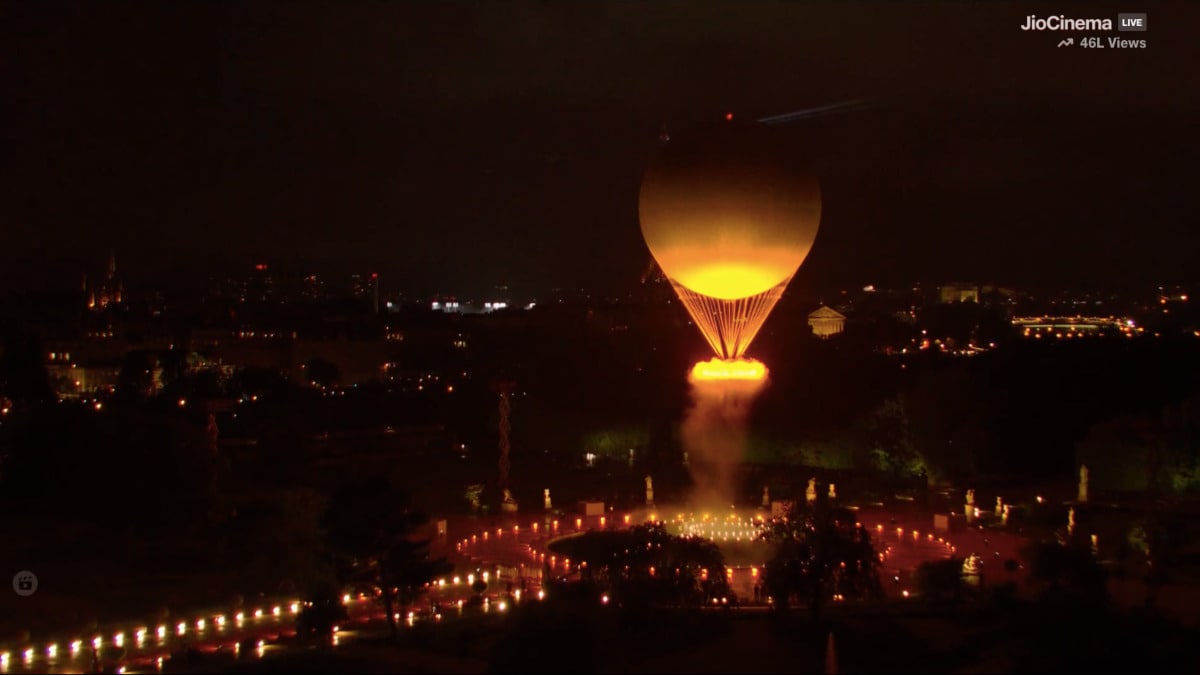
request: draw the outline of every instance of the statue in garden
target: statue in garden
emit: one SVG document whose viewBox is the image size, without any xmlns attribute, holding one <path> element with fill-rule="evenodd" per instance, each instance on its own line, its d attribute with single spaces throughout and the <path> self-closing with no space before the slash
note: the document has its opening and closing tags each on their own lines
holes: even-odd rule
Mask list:
<svg viewBox="0 0 1200 675">
<path fill-rule="evenodd" d="M 515 513 L 518 509 L 518 505 L 513 496 L 508 488 L 504 488 L 502 491 L 503 498 L 500 507 L 502 512 L 507 513 Z"/>
<path fill-rule="evenodd" d="M 468 487 L 464 496 L 469 502 L 473 512 L 478 512 L 481 507 L 481 495 L 483 491 L 483 485 L 472 485 Z"/>
</svg>

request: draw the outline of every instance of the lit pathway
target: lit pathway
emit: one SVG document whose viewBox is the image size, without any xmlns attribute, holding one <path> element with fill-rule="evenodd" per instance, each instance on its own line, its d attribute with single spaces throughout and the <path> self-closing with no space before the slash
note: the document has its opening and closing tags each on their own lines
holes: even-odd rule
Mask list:
<svg viewBox="0 0 1200 675">
<path fill-rule="evenodd" d="M 890 597 L 908 597 L 913 590 L 912 574 L 922 562 L 978 554 L 983 560 L 985 581 L 1023 578 L 1024 569 L 1013 574 L 1003 571 L 1003 561 L 1019 558 L 1018 551 L 1026 539 L 1010 532 L 963 529 L 950 533 L 934 531 L 931 514 L 902 506 L 897 508 L 865 507 L 856 510 L 860 524 L 871 531 L 877 550 L 884 554 L 881 577 L 885 594 Z M 530 583 L 540 583 L 544 567 L 548 565 L 555 573 L 567 575 L 578 573 L 581 562 L 568 559 L 547 550 L 546 545 L 551 539 L 592 529 L 621 529 L 647 520 L 678 517 L 640 510 L 629 513 L 611 513 L 603 518 L 566 515 L 520 514 L 475 521 L 475 531 L 469 531 L 469 522 L 452 529 L 447 547 L 467 565 L 497 566 L 504 581 L 510 582 L 524 578 Z M 727 568 L 734 591 L 744 602 L 751 597 L 760 571 L 756 565 L 744 565 Z M 738 526 L 730 525 L 731 541 Z M 675 513 L 667 508 L 662 508 L 663 513 Z"/>
<path fill-rule="evenodd" d="M 912 573 L 922 562 L 953 557 L 965 558 L 974 553 L 983 559 L 983 575 L 985 584 L 995 580 L 1019 580 L 1024 578 L 1024 567 L 1014 574 L 1003 571 L 1003 564 L 1007 559 L 1019 559 L 1019 550 L 1027 540 L 1010 532 L 969 528 L 946 533 L 934 531 L 931 515 L 912 508 L 864 507 L 858 511 L 860 522 L 871 529 L 877 549 L 888 553 L 881 574 L 885 592 L 888 596 L 901 595 L 912 588 Z"/>
<path fill-rule="evenodd" d="M 668 517 L 642 510 L 596 517 L 534 513 L 490 517 L 449 519 L 447 536 L 434 542 L 430 551 L 455 563 L 455 572 L 433 582 L 425 599 L 396 615 L 404 624 L 451 619 L 461 614 L 477 575 L 488 584 L 483 611 L 506 612 L 509 602 L 535 601 L 543 597 L 541 582 L 545 566 L 562 575 L 578 574 L 581 562 L 559 556 L 545 549 L 551 539 L 592 529 L 625 528 L 651 518 Z M 0 647 L 0 673 L 55 673 L 91 671 L 96 650 L 107 672 L 153 672 L 186 652 L 229 655 L 236 658 L 261 657 L 280 647 L 271 644 L 295 634 L 295 617 L 300 609 L 299 599 L 289 598 L 239 611 L 194 613 L 191 617 L 157 625 L 110 626 L 106 631 L 36 644 Z M 858 511 L 861 525 L 872 530 L 877 547 L 885 556 L 882 579 L 887 595 L 906 598 L 912 586 L 911 573 L 921 562 L 976 553 L 985 558 L 985 578 L 1008 578 L 1008 573 L 990 571 L 1016 556 L 1023 539 L 1010 533 L 967 530 L 951 535 L 932 533 L 931 516 L 915 513 L 900 515 L 904 509 L 864 508 Z M 357 632 L 351 627 L 387 618 L 379 603 L 363 595 L 343 597 L 351 619 L 339 634 L 350 638 Z M 727 568 L 735 593 L 744 601 L 750 598 L 760 570 L 754 565 Z M 736 524 L 728 531 L 744 536 Z"/>
<path fill-rule="evenodd" d="M 220 654 L 240 659 L 259 657 L 284 647 L 271 644 L 295 635 L 295 619 L 301 608 L 299 598 L 281 598 L 242 610 L 193 612 L 190 616 L 159 624 L 112 624 L 92 634 L 67 636 L 21 645 L 0 645 L 0 674 L 92 672 L 98 654 L 104 672 L 152 672 L 170 667 L 174 657 L 185 660 L 188 652 L 202 656 Z M 474 554 L 462 555 L 443 542 L 434 542 L 434 555 L 446 554 L 460 571 L 433 582 L 425 599 L 397 614 L 397 619 L 408 625 L 425 620 L 439 621 L 459 615 L 470 595 L 476 567 L 480 567 L 480 576 L 491 582 L 483 611 L 507 611 L 506 588 L 494 582 L 512 583 L 516 601 L 522 600 L 519 573 L 503 565 L 507 561 L 519 561 L 514 539 L 510 536 L 497 550 L 494 563 Z M 349 612 L 348 626 L 386 620 L 386 615 L 380 604 L 361 594 L 342 598 Z M 540 567 L 524 586 L 530 598 L 538 598 Z M 486 521 L 459 519 L 451 531 L 468 531 Z M 340 633 L 348 638 L 353 630 Z"/>
<path fill-rule="evenodd" d="M 89 636 L 78 636 L 55 642 L 24 646 L 17 650 L 0 650 L 0 672 L 23 673 L 91 672 L 98 652 L 102 666 L 123 672 L 123 668 L 156 669 L 174 653 L 181 653 L 189 649 L 207 653 L 226 648 L 236 653 L 244 649 L 255 650 L 260 656 L 267 643 L 294 631 L 295 614 L 300 610 L 299 601 L 293 600 L 229 613 L 196 613 L 191 618 L 156 625 L 116 626 Z M 361 618 L 370 604 L 364 600 L 348 603 L 352 618 Z"/>
</svg>

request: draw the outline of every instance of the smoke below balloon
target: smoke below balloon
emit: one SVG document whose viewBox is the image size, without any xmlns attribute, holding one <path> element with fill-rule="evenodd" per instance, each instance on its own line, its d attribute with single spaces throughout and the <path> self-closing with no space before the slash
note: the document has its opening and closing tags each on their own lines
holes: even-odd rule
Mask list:
<svg viewBox="0 0 1200 675">
<path fill-rule="evenodd" d="M 737 479 L 739 467 L 744 457 L 748 439 L 747 418 L 753 401 L 767 383 L 766 370 L 764 367 L 759 376 L 750 378 L 709 378 L 698 376 L 695 370 L 689 376 L 692 405 L 686 414 L 681 429 L 681 439 L 693 481 L 692 505 L 701 508 L 724 509 L 734 504 L 737 497 Z"/>
</svg>

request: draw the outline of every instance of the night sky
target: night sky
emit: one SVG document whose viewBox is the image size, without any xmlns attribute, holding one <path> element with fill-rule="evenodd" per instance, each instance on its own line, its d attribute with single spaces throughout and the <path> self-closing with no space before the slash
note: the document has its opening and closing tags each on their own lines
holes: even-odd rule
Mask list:
<svg viewBox="0 0 1200 675">
<path fill-rule="evenodd" d="M 1200 234 L 1197 204 L 1200 102 L 1200 15 L 1194 3 L 959 3 L 643 2 L 465 3 L 396 1 L 367 3 L 98 3 L 6 2 L 0 6 L 0 277 L 9 288 L 76 284 L 85 264 L 98 274 L 111 245 L 133 287 L 197 285 L 209 274 L 266 262 L 285 272 L 379 270 L 390 288 L 468 293 L 502 282 L 535 295 L 555 285 L 621 290 L 634 284 L 649 260 L 637 224 L 637 188 L 664 122 L 673 133 L 720 120 L 726 112 L 752 119 L 860 97 L 878 102 L 873 109 L 789 124 L 808 144 L 822 175 L 826 211 L 817 243 L 795 284 L 824 285 L 961 279 L 1019 284 L 1118 284 L 1193 279 Z M 1066 33 L 1020 31 L 1026 14 L 1116 18 L 1116 11 L 1148 11 L 1149 31 L 1118 36 L 1148 39 L 1146 50 L 1055 48 Z"/>
</svg>

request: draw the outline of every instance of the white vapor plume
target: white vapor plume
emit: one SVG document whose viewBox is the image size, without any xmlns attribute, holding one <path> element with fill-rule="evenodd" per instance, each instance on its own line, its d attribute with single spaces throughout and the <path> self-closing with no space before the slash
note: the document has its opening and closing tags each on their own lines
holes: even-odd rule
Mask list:
<svg viewBox="0 0 1200 675">
<path fill-rule="evenodd" d="M 735 503 L 736 497 L 738 469 L 744 457 L 747 441 L 747 417 L 753 400 L 767 383 L 765 372 L 763 377 L 755 378 L 707 379 L 689 375 L 693 405 L 687 413 L 681 428 L 681 441 L 688 456 L 693 482 L 692 504 L 696 507 L 724 509 Z"/>
</svg>

